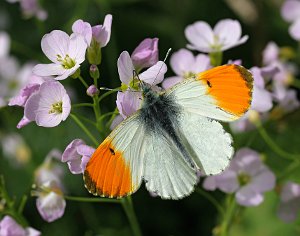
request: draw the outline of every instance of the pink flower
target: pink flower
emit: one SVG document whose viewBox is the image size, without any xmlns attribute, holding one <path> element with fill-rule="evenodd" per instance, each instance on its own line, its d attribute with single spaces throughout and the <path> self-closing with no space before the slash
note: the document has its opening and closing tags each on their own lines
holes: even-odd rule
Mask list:
<svg viewBox="0 0 300 236">
<path fill-rule="evenodd" d="M 202 21 L 195 22 L 195 23 L 186 27 L 185 31 L 185 35 L 190 44 L 187 45 L 188 48 L 194 50 L 207 53 L 213 52 L 224 51 L 226 50 L 244 43 L 247 41 L 248 37 L 247 35 L 241 38 L 241 25 L 237 20 L 225 19 L 220 21 L 216 25 L 213 30 L 206 22 Z"/>
<path fill-rule="evenodd" d="M 125 119 L 129 116 L 131 115 L 139 109 L 140 109 L 142 99 L 142 95 L 141 92 L 136 92 L 128 91 L 128 90 L 124 92 L 118 92 L 117 97 L 117 102 L 116 100 L 117 107 L 121 116 Z"/>
<path fill-rule="evenodd" d="M 162 88 L 166 89 L 180 82 L 189 77 L 194 76 L 198 73 L 206 70 L 210 68 L 211 68 L 210 62 L 210 58 L 207 55 L 203 54 L 199 54 L 195 57 L 189 50 L 184 49 L 180 49 L 180 50 L 172 54 L 170 61 L 171 68 L 172 68 L 176 75 L 176 76 L 165 78 L 162 84 Z"/>
<path fill-rule="evenodd" d="M 63 188 L 63 183 L 62 185 L 61 178 L 62 180 L 64 174 L 64 170 L 60 162 L 57 162 L 61 159 L 62 153 L 56 149 L 52 149 L 47 155 L 42 163 L 38 167 L 35 171 L 34 176 L 34 181 L 37 186 L 42 186 L 44 183 L 53 181 L 61 188 Z"/>
<path fill-rule="evenodd" d="M 63 194 L 61 190 L 55 181 L 48 181 L 37 187 L 37 190 L 33 190 L 32 193 L 33 195 L 38 197 L 36 201 L 36 204 L 38 211 L 43 219 L 48 222 L 52 222 L 62 217 L 64 213 L 66 204 L 66 202 L 63 196 Z"/>
<path fill-rule="evenodd" d="M 55 30 L 50 33 L 43 36 L 41 43 L 41 46 L 44 53 L 53 63 L 49 64 L 39 64 L 34 67 L 33 71 L 36 75 L 43 76 L 56 76 L 55 79 L 58 80 L 62 80 L 75 73 L 78 68 L 79 68 L 81 63 L 85 60 L 85 55 L 87 47 L 87 44 L 85 40 L 82 35 L 76 34 L 68 35 L 64 32 L 59 30 Z"/>
<path fill-rule="evenodd" d="M 263 51 L 263 61 L 264 65 L 268 65 L 271 64 L 279 59 L 279 48 L 275 42 L 271 41 L 272 42 L 269 42 Z"/>
<path fill-rule="evenodd" d="M 3 236 L 40 236 L 41 234 L 40 232 L 33 228 L 29 227 L 24 228 L 20 225 L 11 217 L 7 215 L 0 221 L 0 235 Z"/>
<path fill-rule="evenodd" d="M 210 176 L 206 178 L 203 184 L 203 187 L 208 190 L 213 190 L 217 189 L 217 188 L 226 193 L 235 193 L 235 197 L 238 204 L 245 206 L 256 206 L 263 202 L 264 197 L 262 193 L 269 191 L 273 189 L 275 185 L 275 176 L 261 161 L 258 153 L 252 150 L 247 148 L 243 148 L 236 152 L 235 156 L 231 162 L 229 168 L 220 174 L 214 176 Z"/>
<path fill-rule="evenodd" d="M 132 61 L 134 66 L 137 70 L 138 71 L 141 69 L 152 66 L 158 62 L 158 38 L 146 38 L 136 47 L 131 56 Z"/>
<path fill-rule="evenodd" d="M 122 83 L 122 87 L 125 87 L 124 91 L 129 87 L 131 89 L 123 92 L 118 92 L 117 99 L 117 106 L 120 113 L 124 119 L 133 113 L 138 110 L 141 104 L 142 98 L 141 92 L 138 91 L 139 87 L 139 81 L 133 77 L 134 66 L 132 61 L 127 51 L 123 51 L 120 56 L 118 60 L 118 70 L 120 79 Z M 152 85 L 153 89 L 160 90 L 156 85 L 160 83 L 164 79 L 164 75 L 167 71 L 167 67 L 164 62 L 158 61 L 157 63 L 140 74 L 139 75 L 139 79 L 148 84 Z M 130 91 L 134 89 L 136 91 Z"/>
<path fill-rule="evenodd" d="M 111 14 L 107 14 L 105 17 L 103 25 L 97 25 L 92 27 L 92 36 L 95 41 L 99 44 L 101 48 L 106 46 L 108 43 L 110 39 L 111 34 L 112 16 Z"/>
<path fill-rule="evenodd" d="M 282 16 L 287 22 L 291 22 L 292 24 L 289 28 L 289 32 L 292 38 L 296 40 L 300 40 L 300 2 L 296 0 L 286 0 L 282 6 L 281 11 Z"/>
<path fill-rule="evenodd" d="M 123 51 L 120 55 L 117 63 L 119 76 L 122 83 L 127 85 L 133 88 L 133 84 L 135 81 L 138 86 L 138 82 L 133 80 L 133 76 L 134 76 L 133 72 L 135 69 L 131 58 L 130 57 L 129 53 L 127 51 Z M 139 74 L 139 78 L 143 81 L 151 85 L 155 85 L 160 83 L 164 79 L 164 75 L 167 71 L 167 67 L 164 62 L 160 61 L 157 62 L 157 63 L 149 68 L 145 71 Z"/>
<path fill-rule="evenodd" d="M 82 21 L 84 20 L 79 19 L 73 23 L 72 28 L 73 33 L 81 35 L 83 38 L 84 36 L 85 41 L 89 47 L 92 39 L 92 29 L 91 25 L 87 22 Z"/>
<path fill-rule="evenodd" d="M 36 16 L 39 20 L 43 21 L 47 19 L 48 15 L 46 11 L 39 6 L 38 0 L 8 0 L 6 1 L 11 3 L 20 2 L 21 9 L 24 16 L 28 18 L 34 16 Z"/>
<path fill-rule="evenodd" d="M 283 187 L 281 191 L 280 198 L 280 203 L 278 211 L 278 217 L 282 219 L 282 220 L 286 222 L 290 222 L 296 220 L 298 212 L 299 212 L 300 208 L 300 185 L 296 183 L 291 182 L 287 182 Z"/>
<path fill-rule="evenodd" d="M 295 110 L 300 107 L 300 103 L 297 97 L 297 93 L 296 90 L 292 89 L 288 89 L 285 94 L 285 95 L 282 99 L 277 102 L 279 102 L 278 105 L 284 112 L 290 112 Z"/>
<path fill-rule="evenodd" d="M 40 87 L 39 91 L 30 96 L 25 105 L 24 113 L 26 118 L 31 121 L 35 121 L 38 126 L 49 127 L 53 127 L 59 125 L 61 121 L 65 121 L 70 113 L 71 108 L 71 104 L 69 96 L 64 88 L 59 82 L 55 81 L 50 81 L 42 84 Z"/>
<path fill-rule="evenodd" d="M 67 163 L 72 174 L 81 174 L 84 172 L 86 164 L 92 155 L 94 153 L 95 149 L 87 145 L 85 145 L 84 141 L 80 139 L 75 139 L 67 146 L 62 156 L 61 161 L 63 162 L 67 162 Z"/>
</svg>

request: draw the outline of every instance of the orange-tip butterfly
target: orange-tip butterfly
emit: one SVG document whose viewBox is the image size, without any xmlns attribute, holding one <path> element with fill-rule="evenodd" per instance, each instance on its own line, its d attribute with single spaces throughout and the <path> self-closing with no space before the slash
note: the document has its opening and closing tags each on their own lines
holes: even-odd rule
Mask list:
<svg viewBox="0 0 300 236">
<path fill-rule="evenodd" d="M 233 154 L 232 139 L 230 134 L 224 131 L 222 126 L 217 120 L 230 122 L 238 119 L 249 109 L 252 97 L 253 79 L 251 73 L 242 66 L 231 64 L 213 68 L 188 79 L 163 92 L 152 91 L 150 85 L 142 82 L 141 85 L 143 97 L 142 105 L 140 109 L 117 126 L 111 133 L 100 145 L 94 153 L 88 163 L 84 172 L 85 185 L 89 192 L 95 195 L 112 198 L 120 198 L 134 193 L 140 186 L 144 178 L 147 189 L 165 199 L 179 199 L 190 194 L 197 182 L 197 169 L 207 175 L 218 174 L 227 167 Z"/>
</svg>

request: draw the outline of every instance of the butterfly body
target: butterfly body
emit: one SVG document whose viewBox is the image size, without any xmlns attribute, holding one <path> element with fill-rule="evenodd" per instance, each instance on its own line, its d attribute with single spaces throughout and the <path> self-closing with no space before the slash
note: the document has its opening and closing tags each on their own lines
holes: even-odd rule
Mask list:
<svg viewBox="0 0 300 236">
<path fill-rule="evenodd" d="M 196 171 L 200 170 L 203 174 L 218 174 L 226 168 L 233 154 L 231 134 L 225 132 L 222 126 L 217 120 L 230 122 L 239 118 L 249 109 L 251 103 L 253 80 L 251 73 L 241 66 L 235 65 L 225 65 L 208 70 L 186 80 L 163 92 L 153 91 L 149 85 L 142 83 L 143 102 L 140 109 L 117 126 L 107 138 L 100 145 L 92 156 L 86 167 L 84 174 L 85 185 L 90 193 L 104 197 L 119 198 L 129 195 L 136 191 L 144 180 L 148 190 L 157 194 L 165 199 L 179 199 L 190 194 L 193 190 L 197 180 Z"/>
</svg>

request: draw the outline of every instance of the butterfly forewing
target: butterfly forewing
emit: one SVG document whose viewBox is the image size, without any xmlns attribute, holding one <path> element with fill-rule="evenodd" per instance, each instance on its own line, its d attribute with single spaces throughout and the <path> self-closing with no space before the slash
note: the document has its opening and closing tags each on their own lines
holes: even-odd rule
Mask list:
<svg viewBox="0 0 300 236">
<path fill-rule="evenodd" d="M 85 185 L 89 192 L 95 195 L 114 198 L 118 198 L 126 196 L 136 191 L 139 187 L 141 183 L 143 170 L 144 142 L 144 131 L 143 127 L 137 118 L 137 114 L 136 114 L 123 121 L 101 144 L 93 154 L 85 169 L 84 176 Z"/>
<path fill-rule="evenodd" d="M 232 121 L 241 117 L 250 107 L 252 98 L 253 80 L 251 73 L 248 70 L 241 66 L 232 64 L 228 65 L 220 66 L 198 74 L 195 78 L 186 79 L 181 83 L 166 91 L 167 96 L 175 96 L 176 102 L 180 105 L 187 111 L 207 117 L 224 121 Z"/>
</svg>

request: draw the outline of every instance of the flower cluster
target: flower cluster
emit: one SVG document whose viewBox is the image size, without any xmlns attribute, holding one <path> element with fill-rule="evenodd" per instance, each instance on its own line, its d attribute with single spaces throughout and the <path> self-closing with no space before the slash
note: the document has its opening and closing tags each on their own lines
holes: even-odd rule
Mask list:
<svg viewBox="0 0 300 236">
<path fill-rule="evenodd" d="M 281 14 L 285 21 L 292 23 L 290 27 L 289 28 L 289 32 L 292 38 L 298 41 L 300 40 L 300 2 L 297 0 L 286 0 L 282 6 L 281 10 Z"/>
</svg>

